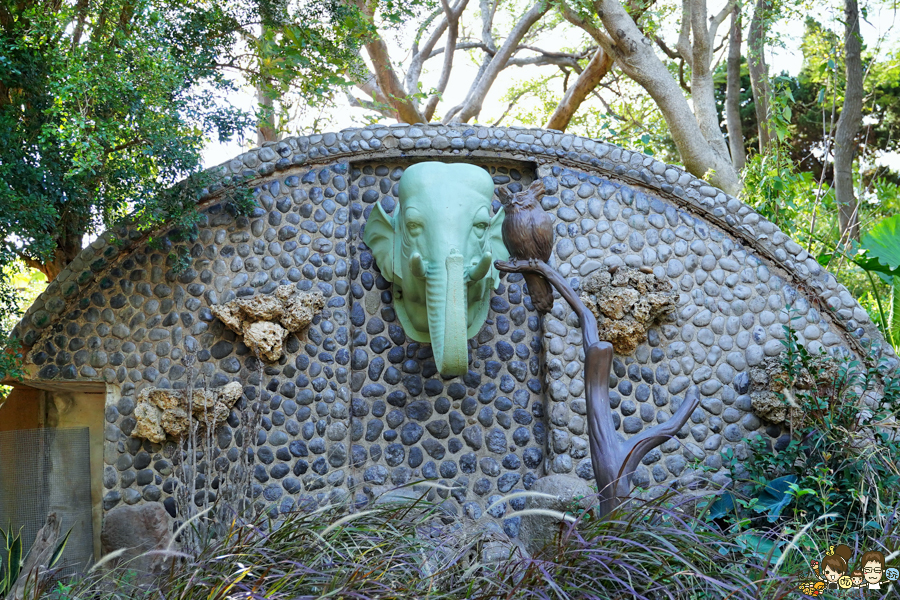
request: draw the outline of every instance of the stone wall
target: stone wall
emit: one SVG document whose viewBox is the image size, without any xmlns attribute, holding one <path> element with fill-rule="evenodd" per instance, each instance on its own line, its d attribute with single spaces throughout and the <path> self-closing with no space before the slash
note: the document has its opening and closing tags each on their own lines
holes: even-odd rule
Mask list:
<svg viewBox="0 0 900 600">
<path fill-rule="evenodd" d="M 126 227 L 102 235 L 37 299 L 16 331 L 32 349 L 27 358 L 30 377 L 43 381 L 101 381 L 119 390 L 106 409 L 105 507 L 161 500 L 173 512 L 172 443 L 155 444 L 133 437 L 136 396 L 147 386 L 181 388 L 187 385 L 183 358 L 195 355 L 202 385 L 218 387 L 237 380 L 245 387 L 237 408 L 258 401 L 263 412 L 252 468 L 257 495 L 286 509 L 301 501 L 340 499 L 352 488 L 363 499 L 415 479 L 440 480 L 467 514 L 477 515 L 499 495 L 526 488 L 548 472 L 591 478 L 583 393 L 581 336 L 576 319 L 561 299 L 543 320 L 534 312 L 519 275 L 504 275 L 484 327 L 470 342 L 470 373 L 447 381 L 436 373 L 429 346 L 408 341 L 395 317 L 389 286 L 361 239 L 366 220 L 376 201 L 392 213 L 403 168 L 415 160 L 463 160 L 489 168 L 496 184 L 517 192 L 539 176 L 547 189 L 542 206 L 557 219 L 553 263 L 574 286 L 593 271 L 619 266 L 640 267 L 670 281 L 678 294 L 677 309 L 629 356 L 616 356 L 610 394 L 623 437 L 667 419 L 688 392 L 699 394 L 703 402 L 676 438 L 648 454 L 634 481 L 652 493 L 693 479 L 697 462 L 711 468 L 716 481 L 726 477 L 719 452 L 729 447 L 746 457 L 744 441 L 751 435 L 782 436 L 780 427 L 765 423 L 751 413 L 749 368 L 780 352 L 789 317 L 809 350 L 856 355 L 872 343 L 893 357 L 864 311 L 808 253 L 747 206 L 676 168 L 608 144 L 542 130 L 437 125 L 378 127 L 286 140 L 247 153 L 210 172 L 218 179 L 201 201 L 203 217 L 195 243 L 170 234 L 169 248 L 154 251 Z M 209 308 L 237 297 L 270 294 L 283 283 L 324 294 L 326 306 L 304 333 L 288 336 L 283 359 L 261 366 L 236 334 L 215 318 Z M 260 206 L 250 215 L 235 217 L 222 197 L 223 186 L 253 186 Z M 235 410 L 216 436 L 221 456 L 236 461 L 235 438 L 242 434 Z M 167 264 L 166 252 L 185 243 L 193 261 L 178 274 Z M 517 519 L 502 523 L 510 534 L 518 533 Z M 510 506 L 491 510 L 500 519 Z"/>
</svg>

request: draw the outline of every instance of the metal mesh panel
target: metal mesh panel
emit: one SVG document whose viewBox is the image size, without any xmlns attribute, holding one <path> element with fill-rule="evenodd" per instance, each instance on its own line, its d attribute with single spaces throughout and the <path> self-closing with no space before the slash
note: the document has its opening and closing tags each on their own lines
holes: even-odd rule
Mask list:
<svg viewBox="0 0 900 600">
<path fill-rule="evenodd" d="M 0 527 L 21 531 L 24 550 L 29 549 L 49 512 L 55 512 L 60 519 L 62 535 L 72 529 L 65 551 L 58 566 L 64 575 L 84 569 L 91 559 L 93 548 L 89 428 L 51 428 L 0 432 Z"/>
</svg>

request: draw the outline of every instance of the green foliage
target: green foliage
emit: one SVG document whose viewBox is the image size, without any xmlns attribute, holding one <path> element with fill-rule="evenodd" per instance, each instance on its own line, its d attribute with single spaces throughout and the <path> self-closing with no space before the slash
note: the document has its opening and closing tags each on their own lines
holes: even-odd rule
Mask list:
<svg viewBox="0 0 900 600">
<path fill-rule="evenodd" d="M 210 36 L 221 32 L 212 30 L 209 17 L 174 0 L 142 1 L 111 0 L 102 5 L 61 3 L 49 9 L 44 3 L 22 2 L 13 7 L 0 38 L 0 102 L 0 128 L 7 132 L 0 141 L 0 267 L 21 259 L 54 275 L 81 250 L 83 236 L 107 227 L 133 209 L 140 210 L 185 176 L 200 169 L 200 153 L 210 135 L 225 140 L 250 125 L 249 117 L 216 99 L 234 88 L 217 70 L 216 53 L 222 42 L 210 44 Z M 142 224 L 156 227 L 174 213 L 153 211 L 142 214 Z M 193 205 L 180 207 L 174 216 L 193 211 Z"/>
<path fill-rule="evenodd" d="M 134 212 L 133 222 L 156 244 L 152 231 L 167 225 L 190 236 L 198 217 L 194 202 L 205 184 L 201 169 L 201 152 L 210 139 L 227 140 L 257 124 L 272 125 L 274 108 L 252 114 L 232 107 L 223 99 L 248 82 L 276 101 L 282 114 L 308 106 L 326 104 L 345 81 L 341 75 L 357 63 L 357 50 L 370 31 L 357 9 L 337 0 L 312 0 L 298 4 L 274 0 L 185 1 L 181 0 L 110 0 L 100 3 L 21 1 L 3 8 L 0 29 L 0 169 L 0 318 L 7 326 L 19 312 L 10 277 L 22 261 L 53 278 L 80 252 L 85 235 L 96 234 Z M 248 198 L 236 197 L 232 203 L 238 213 L 248 212 Z M 168 258 L 177 266 L 185 258 L 173 254 Z"/>
<path fill-rule="evenodd" d="M 664 598 L 691 600 L 728 597 L 742 600 L 777 596 L 790 588 L 788 579 L 771 574 L 756 556 L 768 542 L 745 536 L 735 539 L 716 531 L 669 495 L 650 501 L 636 501 L 599 520 L 585 510 L 573 510 L 574 517 L 560 525 L 559 534 L 531 556 L 523 556 L 516 545 L 486 516 L 476 520 L 452 516 L 425 501 L 388 502 L 353 512 L 347 507 L 332 507 L 230 522 L 223 536 L 209 542 L 195 555 L 181 557 L 151 587 L 135 581 L 125 566 L 64 583 L 47 600 L 140 600 L 163 597 L 189 600 L 255 597 L 282 600 L 301 598 L 329 598 L 388 599 L 403 598 L 509 600 L 541 599 L 568 600 L 619 598 Z M 501 505 L 521 504 L 523 499 L 510 495 L 497 502 Z"/>
<path fill-rule="evenodd" d="M 15 584 L 21 570 L 23 560 L 22 551 L 22 543 L 20 534 L 15 536 L 10 528 L 7 533 L 0 528 L 0 537 L 3 540 L 5 549 L 5 568 L 0 563 L 0 597 L 5 597 Z"/>
<path fill-rule="evenodd" d="M 789 484 L 794 519 L 806 523 L 816 521 L 816 528 L 859 531 L 872 520 L 882 525 L 900 500 L 897 489 L 900 484 L 900 444 L 893 434 L 890 423 L 900 407 L 900 375 L 873 356 L 868 365 L 856 360 L 840 360 L 823 356 L 811 356 L 796 340 L 796 334 L 790 325 L 785 325 L 785 351 L 782 355 L 782 371 L 772 382 L 779 398 L 800 408 L 801 421 L 792 423 L 789 443 L 783 450 L 773 451 L 769 442 L 761 437 L 748 440 L 751 457 L 740 462 L 727 455 L 733 475 L 748 498 L 778 482 L 779 493 L 786 492 L 785 484 Z M 826 514 L 841 515 L 836 522 Z"/>
<path fill-rule="evenodd" d="M 4 561 L 0 562 L 0 598 L 4 598 L 11 591 L 22 574 L 21 570 L 28 554 L 23 552 L 23 545 L 21 537 L 21 533 L 15 534 L 12 529 L 8 527 L 7 532 L 0 528 L 0 538 L 3 542 L 5 554 Z M 48 569 L 53 569 L 58 563 L 64 551 L 71 533 L 71 528 L 57 544 L 53 551 L 47 564 L 41 566 Z"/>
<path fill-rule="evenodd" d="M 860 245 L 861 249 L 865 251 L 865 256 L 854 256 L 854 261 L 868 271 L 874 271 L 892 277 L 900 276 L 900 214 L 880 221 L 863 236 Z"/>
<path fill-rule="evenodd" d="M 765 482 L 761 489 L 748 499 L 737 499 L 732 492 L 724 492 L 709 508 L 709 517 L 713 519 L 722 518 L 733 513 L 737 513 L 739 505 L 758 513 L 763 513 L 770 521 L 774 522 L 785 508 L 789 505 L 792 499 L 790 492 L 792 484 L 796 484 L 796 476 L 792 474 Z M 733 460 L 733 451 L 729 449 L 725 454 L 725 459 Z"/>
<path fill-rule="evenodd" d="M 795 238 L 807 234 L 797 225 L 804 223 L 803 214 L 808 215 L 812 210 L 815 199 L 815 184 L 810 173 L 797 171 L 790 157 L 780 143 L 771 152 L 764 154 L 755 154 L 750 157 L 742 174 L 746 202 L 784 231 L 791 232 Z"/>
<path fill-rule="evenodd" d="M 570 133 L 604 141 L 639 151 L 667 162 L 678 163 L 680 159 L 661 114 L 652 100 L 632 83 L 626 81 L 619 84 L 615 100 L 604 106 L 588 98 L 573 116 L 566 130 Z M 544 127 L 562 99 L 562 94 L 556 89 L 563 75 L 555 74 L 547 77 L 537 77 L 521 81 L 509 89 L 501 102 L 508 103 L 510 108 L 503 122 L 508 120 L 517 124 Z M 569 76 L 568 85 L 574 83 L 575 75 Z M 590 56 L 583 60 L 586 64 Z"/>
</svg>

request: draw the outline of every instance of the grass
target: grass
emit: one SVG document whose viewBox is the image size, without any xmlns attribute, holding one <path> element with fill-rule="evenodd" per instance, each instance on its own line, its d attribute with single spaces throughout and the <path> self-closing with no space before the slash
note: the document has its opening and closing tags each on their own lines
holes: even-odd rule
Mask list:
<svg viewBox="0 0 900 600">
<path fill-rule="evenodd" d="M 357 511 L 348 506 L 331 506 L 314 511 L 286 513 L 275 520 L 265 514 L 249 521 L 233 520 L 218 539 L 207 540 L 195 555 L 170 554 L 167 568 L 154 579 L 137 577 L 125 565 L 110 569 L 108 562 L 79 581 L 72 581 L 36 597 L 58 600 L 243 600 L 247 599 L 298 600 L 318 598 L 365 599 L 421 598 L 426 599 L 620 599 L 780 598 L 796 588 L 787 577 L 774 575 L 759 562 L 743 555 L 741 546 L 694 514 L 694 502 L 687 497 L 674 495 L 646 501 L 637 500 L 599 520 L 589 512 L 576 512 L 560 523 L 559 535 L 529 556 L 486 517 L 478 520 L 450 515 L 443 507 L 415 500 L 384 504 Z"/>
</svg>

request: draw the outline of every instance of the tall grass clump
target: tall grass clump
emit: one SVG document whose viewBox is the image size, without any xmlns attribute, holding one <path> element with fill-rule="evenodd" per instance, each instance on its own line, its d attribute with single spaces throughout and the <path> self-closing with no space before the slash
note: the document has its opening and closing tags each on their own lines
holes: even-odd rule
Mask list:
<svg viewBox="0 0 900 600">
<path fill-rule="evenodd" d="M 531 556 L 486 519 L 478 520 L 453 516 L 443 507 L 418 501 L 384 504 L 356 511 L 349 506 L 329 507 L 310 512 L 293 512 L 273 519 L 265 514 L 250 522 L 232 521 L 225 535 L 211 540 L 194 556 L 176 554 L 168 569 L 154 580 L 138 579 L 123 565 L 107 571 L 100 570 L 77 582 L 61 586 L 47 598 L 81 600 L 218 600 L 343 598 L 364 599 L 412 598 L 435 599 L 541 599 L 578 600 L 637 599 L 778 598 L 789 590 L 791 584 L 743 554 L 741 546 L 706 523 L 702 516 L 693 516 L 693 501 L 687 506 L 678 503 L 687 499 L 671 495 L 652 500 L 632 502 L 599 519 L 589 511 L 575 512 L 570 520 L 560 520 L 559 534 Z"/>
<path fill-rule="evenodd" d="M 330 506 L 310 512 L 290 512 L 273 519 L 268 512 L 251 521 L 232 520 L 222 536 L 207 539 L 207 544 L 194 555 L 173 552 L 169 568 L 153 579 L 137 577 L 124 564 L 110 570 L 99 569 L 82 580 L 59 587 L 50 598 L 80 600 L 170 599 L 189 600 L 244 599 L 257 598 L 299 600 L 309 598 L 462 598 L 472 578 L 464 577 L 468 549 L 451 542 L 458 539 L 459 526 L 454 527 L 441 521 L 442 513 L 438 508 L 411 503 L 407 504 L 388 504 L 354 512 L 347 506 Z"/>
<path fill-rule="evenodd" d="M 655 499 L 630 501 L 601 519 L 594 518 L 590 512 L 583 512 L 575 522 L 561 526 L 559 536 L 531 557 L 508 563 L 502 568 L 503 588 L 496 597 L 509 598 L 609 600 L 622 599 L 654 600 L 658 599 L 779 598 L 792 588 L 790 578 L 778 576 L 763 563 L 746 554 L 739 543 L 706 522 L 701 510 L 697 515 L 695 499 L 672 492 Z"/>
</svg>

